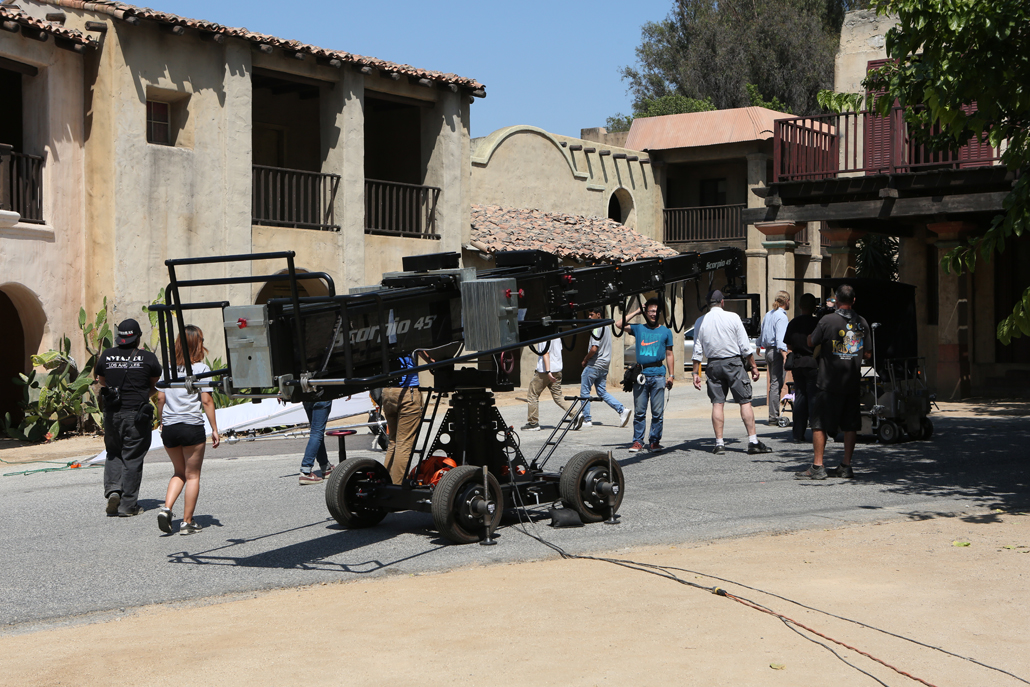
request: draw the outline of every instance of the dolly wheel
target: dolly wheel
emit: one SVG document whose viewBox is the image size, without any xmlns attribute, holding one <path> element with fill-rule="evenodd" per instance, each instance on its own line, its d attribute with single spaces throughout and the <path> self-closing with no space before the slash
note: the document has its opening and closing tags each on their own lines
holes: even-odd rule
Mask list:
<svg viewBox="0 0 1030 687">
<path fill-rule="evenodd" d="M 897 425 L 892 420 L 882 420 L 879 425 L 877 432 L 877 436 L 882 444 L 891 444 L 897 442 L 899 439 L 900 431 Z"/>
<path fill-rule="evenodd" d="M 377 485 L 391 484 L 391 479 L 384 465 L 375 460 L 367 458 L 348 459 L 340 464 L 332 472 L 327 480 L 325 493 L 327 506 L 330 513 L 339 524 L 347 528 L 360 528 L 374 526 L 383 520 L 388 512 L 383 508 L 364 505 L 372 499 Z"/>
<path fill-rule="evenodd" d="M 504 507 L 503 497 L 498 480 L 493 474 L 488 474 L 489 496 L 484 488 L 482 467 L 463 465 L 447 471 L 436 486 L 432 494 L 431 510 L 435 526 L 442 536 L 458 544 L 475 543 L 485 536 L 488 524 L 492 532 L 500 522 Z"/>
<path fill-rule="evenodd" d="M 624 493 L 624 478 L 621 466 L 613 459 L 611 463 L 611 475 L 609 469 L 609 460 L 606 453 L 598 451 L 584 451 L 571 458 L 561 472 L 559 487 L 562 501 L 565 506 L 578 512 L 583 522 L 598 522 L 615 513 L 621 504 Z M 609 506 L 611 491 L 614 498 L 614 506 Z"/>
<path fill-rule="evenodd" d="M 933 423 L 929 418 L 923 417 L 920 422 L 921 430 L 921 434 L 920 439 L 924 440 L 928 440 L 932 437 L 934 429 Z"/>
</svg>

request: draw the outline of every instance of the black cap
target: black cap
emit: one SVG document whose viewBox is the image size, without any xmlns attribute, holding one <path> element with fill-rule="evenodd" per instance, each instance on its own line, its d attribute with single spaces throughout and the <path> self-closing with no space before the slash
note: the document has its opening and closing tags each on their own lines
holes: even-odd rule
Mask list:
<svg viewBox="0 0 1030 687">
<path fill-rule="evenodd" d="M 138 342 L 141 335 L 141 331 L 140 326 L 136 320 L 132 319 L 127 319 L 120 323 L 117 328 L 115 340 L 116 346 L 123 347 L 135 346 Z"/>
<path fill-rule="evenodd" d="M 710 304 L 718 303 L 724 300 L 723 294 L 720 290 L 716 289 L 708 293 L 707 302 Z"/>
</svg>

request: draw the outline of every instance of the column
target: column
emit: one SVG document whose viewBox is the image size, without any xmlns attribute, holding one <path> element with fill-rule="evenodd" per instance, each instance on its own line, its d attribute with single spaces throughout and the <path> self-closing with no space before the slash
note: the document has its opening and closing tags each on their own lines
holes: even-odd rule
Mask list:
<svg viewBox="0 0 1030 687">
<path fill-rule="evenodd" d="M 364 76 L 353 69 L 342 69 L 342 79 L 330 93 L 333 99 L 328 106 L 339 114 L 335 117 L 339 129 L 334 150 L 326 155 L 327 171 L 336 165 L 340 166 L 334 171 L 342 176 L 335 204 L 335 216 L 341 227 L 340 238 L 343 260 L 343 284 L 337 284 L 337 293 L 347 293 L 349 288 L 377 282 L 381 275 L 365 275 L 365 230 L 364 155 Z"/>
<path fill-rule="evenodd" d="M 758 291 L 761 295 L 760 312 L 766 312 L 768 308 L 768 300 L 765 292 L 768 272 L 766 263 L 767 251 L 762 245 L 765 236 L 753 225 L 746 227 L 746 275 L 748 290 L 753 293 Z M 748 208 L 764 208 L 764 199 L 753 194 L 752 189 L 767 186 L 767 167 L 770 156 L 760 153 L 747 154 L 747 200 Z"/>
<path fill-rule="evenodd" d="M 938 275 L 939 303 L 937 371 L 936 385 L 938 397 L 943 400 L 958 400 L 970 396 L 969 323 L 968 296 L 969 286 L 969 274 L 957 275 L 953 272 L 946 273 L 940 268 Z M 941 222 L 927 225 L 928 231 L 937 235 L 938 260 L 943 259 L 945 254 L 962 243 L 964 238 L 976 229 L 975 225 L 963 222 Z"/>
<path fill-rule="evenodd" d="M 830 276 L 834 278 L 843 278 L 855 275 L 855 261 L 857 253 L 855 247 L 856 241 L 866 233 L 849 229 L 822 229 L 822 235 L 828 238 L 830 244 L 827 250 L 831 263 Z"/>
<path fill-rule="evenodd" d="M 754 225 L 756 229 L 764 238 L 761 244 L 766 251 L 767 277 L 764 296 L 766 303 L 771 304 L 762 311 L 768 311 L 777 291 L 784 290 L 793 295 L 795 283 L 782 281 L 783 278 L 795 279 L 794 251 L 796 244 L 794 240 L 795 233 L 801 229 L 801 225 L 791 222 L 764 222 Z"/>
</svg>

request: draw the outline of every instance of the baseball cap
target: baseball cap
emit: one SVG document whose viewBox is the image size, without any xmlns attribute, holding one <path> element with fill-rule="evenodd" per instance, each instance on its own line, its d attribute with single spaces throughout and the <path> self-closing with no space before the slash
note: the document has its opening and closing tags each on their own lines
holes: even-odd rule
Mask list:
<svg viewBox="0 0 1030 687">
<path fill-rule="evenodd" d="M 134 346 L 138 342 L 141 335 L 141 331 L 140 326 L 136 320 L 132 319 L 126 319 L 118 325 L 115 340 L 116 345 L 120 347 Z"/>
<path fill-rule="evenodd" d="M 707 302 L 710 304 L 717 303 L 723 301 L 724 299 L 723 293 L 720 290 L 716 289 L 708 293 Z"/>
</svg>

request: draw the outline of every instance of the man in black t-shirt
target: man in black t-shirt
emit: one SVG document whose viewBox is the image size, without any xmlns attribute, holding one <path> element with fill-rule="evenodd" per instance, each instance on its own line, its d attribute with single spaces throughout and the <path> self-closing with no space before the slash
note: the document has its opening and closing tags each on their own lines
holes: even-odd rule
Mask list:
<svg viewBox="0 0 1030 687">
<path fill-rule="evenodd" d="M 144 458 L 150 447 L 152 434 L 153 410 L 149 400 L 156 391 L 155 385 L 161 375 L 161 366 L 155 354 L 137 348 L 141 333 L 139 324 L 130 318 L 118 325 L 115 341 L 117 347 L 106 349 L 99 357 L 95 371 L 105 403 L 104 425 L 107 456 L 105 465 L 104 488 L 108 516 L 132 517 L 143 510 L 137 504 Z"/>
<path fill-rule="evenodd" d="M 816 368 L 817 364 L 807 343 L 807 338 L 814 330 L 819 320 L 813 313 L 819 300 L 813 294 L 805 293 L 800 298 L 798 303 L 801 313 L 788 324 L 784 337 L 784 341 L 792 355 L 790 355 L 794 394 L 792 433 L 795 442 L 804 442 L 809 420 L 811 406 L 816 390 Z"/>
<path fill-rule="evenodd" d="M 855 313 L 852 307 L 855 301 L 854 289 L 847 284 L 839 286 L 836 292 L 837 310 L 821 318 L 807 341 L 818 361 L 817 386 L 811 417 L 813 436 L 814 459 L 812 467 L 795 475 L 797 479 L 823 480 L 829 475 L 848 478 L 853 477 L 851 462 L 858 432 L 861 428 L 860 395 L 861 364 L 864 359 L 871 357 L 870 344 L 871 331 L 866 320 Z M 844 457 L 839 466 L 828 471 L 823 467 L 823 456 L 827 435 L 834 436 L 840 430 L 844 432 Z"/>
</svg>

